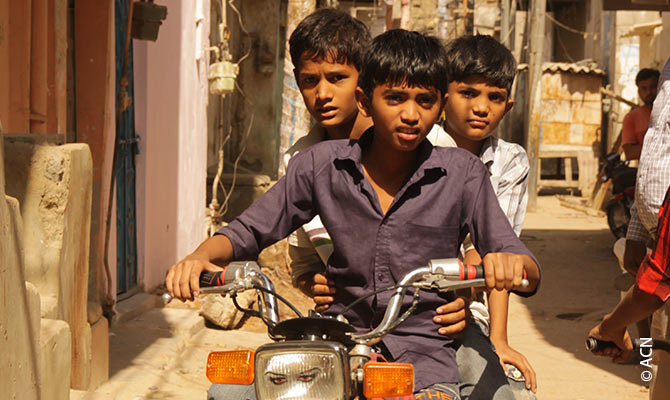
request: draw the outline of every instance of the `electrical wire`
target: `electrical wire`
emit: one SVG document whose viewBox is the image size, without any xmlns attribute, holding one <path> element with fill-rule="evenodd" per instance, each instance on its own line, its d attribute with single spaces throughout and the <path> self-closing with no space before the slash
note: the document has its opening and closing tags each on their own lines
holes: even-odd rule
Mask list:
<svg viewBox="0 0 670 400">
<path fill-rule="evenodd" d="M 233 176 L 231 186 L 227 191 L 224 184 L 221 180 L 214 184 L 213 191 L 217 191 L 220 186 L 224 195 L 224 199 L 220 206 L 214 203 L 210 204 L 211 211 L 213 215 L 207 218 L 210 220 L 207 230 L 209 236 L 215 232 L 217 223 L 228 210 L 229 206 L 229 202 L 236 184 L 238 167 L 240 161 L 246 150 L 253 125 L 255 117 L 255 105 L 246 95 L 239 85 L 235 80 L 235 88 L 242 97 L 251 107 L 251 115 L 242 144 L 242 146 L 235 160 L 233 168 Z M 248 39 L 251 35 L 245 26 L 240 12 L 233 0 L 228 0 L 227 5 L 236 13 L 240 29 Z M 222 154 L 223 149 L 232 136 L 232 126 L 230 126 L 227 135 L 221 139 L 220 135 L 219 153 Z M 246 53 L 235 63 L 239 65 L 249 57 L 252 49 L 252 45 L 248 44 Z M 221 6 L 224 7 L 225 1 Z"/>
<path fill-rule="evenodd" d="M 344 314 L 362 301 L 370 297 L 383 292 L 400 288 L 408 288 L 415 287 L 411 284 L 407 285 L 395 285 L 376 290 L 360 297 L 353 302 L 348 305 L 339 313 L 337 317 L 344 316 Z"/>
<path fill-rule="evenodd" d="M 413 300 L 411 306 L 398 318 L 391 324 L 390 324 L 388 328 L 380 332 L 377 337 L 381 337 L 384 336 L 393 330 L 401 324 L 414 312 L 418 305 L 420 298 L 420 290 L 416 289 L 413 296 Z"/>
<path fill-rule="evenodd" d="M 240 28 L 243 32 L 248 38 L 251 36 L 250 34 L 245 27 L 242 18 L 241 14 L 237 8 L 234 3 L 234 0 L 229 0 L 228 4 L 233 10 L 237 15 Z M 235 63 L 238 64 L 238 65 L 247 58 L 249 57 L 251 50 L 251 46 L 250 44 L 248 49 L 246 53 Z"/>
<path fill-rule="evenodd" d="M 585 38 L 589 37 L 587 36 L 592 36 L 594 40 L 598 38 L 598 33 L 596 32 L 589 32 L 578 30 L 562 23 L 553 17 L 549 13 L 545 13 L 546 17 L 551 21 L 557 26 L 574 33 L 582 35 Z"/>
<path fill-rule="evenodd" d="M 268 321 L 264 314 L 258 311 L 251 308 L 243 308 L 237 301 L 237 293 L 230 295 L 234 305 L 239 311 L 251 316 L 260 318 L 268 328 L 272 328 L 276 325 L 270 321 Z M 277 293 L 276 291 L 268 289 L 258 286 L 253 287 L 258 291 L 268 293 L 270 294 L 283 303 L 288 307 L 296 314 L 298 318 L 304 318 L 303 314 L 285 298 Z M 259 296 L 259 302 L 261 301 Z"/>
<path fill-rule="evenodd" d="M 574 63 L 575 61 L 570 55 L 561 37 L 557 32 L 555 36 L 556 37 L 565 55 L 571 63 Z M 557 30 L 556 26 L 555 28 L 554 26 L 555 31 Z"/>
<path fill-rule="evenodd" d="M 245 136 L 242 143 L 242 147 L 239 152 L 238 156 L 237 156 L 233 166 L 233 177 L 230 188 L 223 202 L 218 211 L 219 215 L 224 215 L 221 212 L 222 209 L 227 209 L 229 201 L 231 197 L 236 184 L 238 164 L 246 150 L 251 133 L 255 116 L 255 105 L 246 95 L 236 82 L 235 87 L 242 96 L 244 100 L 248 102 L 252 109 L 250 119 Z"/>
<path fill-rule="evenodd" d="M 272 295 L 281 301 L 287 306 L 300 318 L 304 318 L 303 314 L 294 306 L 286 299 L 277 293 L 276 291 L 261 287 L 256 287 L 256 289 L 266 293 L 268 293 Z"/>
</svg>

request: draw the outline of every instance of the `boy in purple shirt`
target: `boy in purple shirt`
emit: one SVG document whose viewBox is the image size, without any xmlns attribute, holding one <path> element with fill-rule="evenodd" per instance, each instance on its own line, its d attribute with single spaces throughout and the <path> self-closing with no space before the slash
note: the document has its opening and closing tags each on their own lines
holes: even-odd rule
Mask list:
<svg viewBox="0 0 670 400">
<path fill-rule="evenodd" d="M 239 217 L 203 243 L 190 255 L 170 269 L 166 281 L 167 290 L 177 298 L 190 299 L 199 292 L 198 277 L 203 270 L 220 270 L 212 261 L 223 263 L 255 258 L 262 249 L 287 235 L 318 214 L 332 238 L 334 249 L 325 274 L 335 282 L 334 303 L 324 314 L 335 315 L 360 296 L 380 287 L 390 286 L 408 272 L 434 258 L 455 258 L 464 237 L 469 233 L 483 261 L 487 288 L 516 290 L 523 295 L 532 295 L 537 288 L 540 277 L 539 265 L 517 237 L 499 206 L 490 183 L 487 170 L 477 157 L 462 149 L 433 147 L 425 138 L 442 111 L 447 91 L 445 53 L 438 40 L 414 32 L 391 30 L 375 38 L 363 57 L 356 95 L 360 112 L 371 117 L 375 124 L 357 140 L 331 140 L 314 145 L 293 157 L 283 178 Z M 418 392 L 437 388 L 457 398 L 458 373 L 452 340 L 439 334 L 432 321 L 436 308 L 444 303 L 444 298 L 432 293 L 424 293 L 414 314 L 382 340 L 392 361 L 413 363 L 415 368 L 415 388 Z M 344 314 L 349 322 L 360 330 L 369 330 L 379 322 L 391 295 L 385 292 L 367 299 Z M 523 289 L 521 283 L 524 267 L 531 285 Z"/>
</svg>

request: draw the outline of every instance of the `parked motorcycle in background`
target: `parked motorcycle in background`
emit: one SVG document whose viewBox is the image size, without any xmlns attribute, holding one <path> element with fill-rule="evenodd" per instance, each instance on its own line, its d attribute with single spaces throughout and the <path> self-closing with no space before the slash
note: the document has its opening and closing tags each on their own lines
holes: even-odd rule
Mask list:
<svg viewBox="0 0 670 400">
<path fill-rule="evenodd" d="M 630 219 L 630 211 L 634 201 L 635 187 L 637 169 L 629 166 L 627 161 L 622 161 L 618 152 L 614 152 L 608 154 L 605 158 L 605 165 L 603 169 L 604 173 L 602 177 L 603 182 L 611 179 L 611 183 L 613 198 L 606 204 L 604 208 L 607 215 L 607 219 L 610 230 L 616 238 L 621 238 L 625 237 Z"/>
</svg>

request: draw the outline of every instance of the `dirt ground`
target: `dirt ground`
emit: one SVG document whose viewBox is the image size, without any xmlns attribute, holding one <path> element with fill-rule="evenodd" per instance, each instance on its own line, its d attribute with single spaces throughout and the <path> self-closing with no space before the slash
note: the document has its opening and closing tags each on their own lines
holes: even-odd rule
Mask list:
<svg viewBox="0 0 670 400">
<path fill-rule="evenodd" d="M 561 206 L 554 196 L 540 196 L 537 211 L 527 215 L 522 238 L 541 262 L 543 274 L 542 283 L 537 296 L 526 299 L 512 296 L 509 329 L 510 344 L 528 358 L 538 374 L 538 398 L 543 399 L 647 399 L 648 391 L 642 384 L 639 367 L 633 365 L 614 365 L 608 359 L 592 356 L 584 348 L 585 334 L 618 302 L 619 294 L 613 287 L 613 279 L 620 271 L 612 251 L 614 238 L 609 231 L 604 217 L 594 217 Z M 128 322 L 112 327 L 110 337 L 110 380 L 93 393 L 72 391 L 71 399 L 161 399 L 206 398 L 208 383 L 204 372 L 208 351 L 235 348 L 254 348 L 268 339 L 260 325 L 251 321 L 245 323 L 242 330 L 224 331 L 204 326 L 195 309 L 172 308 L 152 310 Z"/>
<path fill-rule="evenodd" d="M 596 357 L 587 352 L 584 345 L 586 333 L 608 312 L 618 303 L 620 294 L 613 286 L 613 279 L 621 272 L 612 251 L 615 240 L 608 229 L 605 217 L 594 217 L 561 206 L 557 198 L 552 196 L 540 196 L 536 212 L 527 215 L 522 234 L 522 238 L 541 263 L 543 273 L 541 287 L 537 295 L 525 300 L 513 295 L 510 308 L 509 337 L 511 345 L 527 356 L 538 376 L 538 398 L 546 399 L 648 399 L 648 390 L 643 386 L 638 366 L 612 364 L 609 359 Z"/>
</svg>

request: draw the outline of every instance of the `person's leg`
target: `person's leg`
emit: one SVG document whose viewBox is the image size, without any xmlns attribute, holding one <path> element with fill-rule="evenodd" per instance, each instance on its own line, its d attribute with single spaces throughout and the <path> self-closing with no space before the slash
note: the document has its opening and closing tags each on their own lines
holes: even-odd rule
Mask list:
<svg viewBox="0 0 670 400">
<path fill-rule="evenodd" d="M 207 394 L 207 400 L 256 400 L 255 389 L 254 385 L 239 385 L 217 384 L 212 384 Z"/>
<path fill-rule="evenodd" d="M 456 359 L 458 364 L 460 380 L 459 389 L 460 397 L 464 400 L 475 400 L 484 399 L 489 400 L 536 399 L 535 395 L 525 388 L 525 383 L 522 376 L 508 378 L 502 368 L 498 357 L 492 344 L 480 325 L 476 322 L 471 324 L 457 341 L 459 345 L 456 349 Z"/>
</svg>

